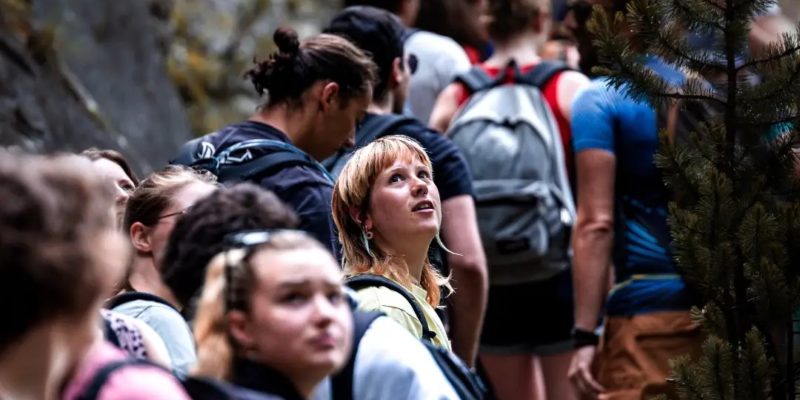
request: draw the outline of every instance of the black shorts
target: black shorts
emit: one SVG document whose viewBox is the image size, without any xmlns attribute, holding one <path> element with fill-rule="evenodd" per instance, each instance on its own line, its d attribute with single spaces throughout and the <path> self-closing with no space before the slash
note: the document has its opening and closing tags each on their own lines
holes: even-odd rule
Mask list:
<svg viewBox="0 0 800 400">
<path fill-rule="evenodd" d="M 561 353 L 572 349 L 571 331 L 574 324 L 574 306 L 571 271 L 567 270 L 547 280 L 516 285 L 490 286 L 486 315 L 481 336 L 481 352 L 515 354 L 525 353 L 543 356 Z"/>
</svg>

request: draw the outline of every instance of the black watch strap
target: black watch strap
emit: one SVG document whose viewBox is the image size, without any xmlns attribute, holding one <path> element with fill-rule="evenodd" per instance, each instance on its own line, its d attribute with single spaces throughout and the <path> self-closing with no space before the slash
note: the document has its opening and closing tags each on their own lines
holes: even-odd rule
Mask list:
<svg viewBox="0 0 800 400">
<path fill-rule="evenodd" d="M 573 328 L 572 333 L 572 337 L 574 344 L 575 348 L 579 348 L 589 346 L 597 346 L 599 343 L 599 336 L 593 331 L 577 328 Z"/>
</svg>

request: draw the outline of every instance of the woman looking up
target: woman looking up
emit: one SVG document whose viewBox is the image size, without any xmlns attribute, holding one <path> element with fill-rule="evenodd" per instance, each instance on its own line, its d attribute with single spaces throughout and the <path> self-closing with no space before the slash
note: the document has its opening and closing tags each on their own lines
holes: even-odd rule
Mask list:
<svg viewBox="0 0 800 400">
<path fill-rule="evenodd" d="M 428 327 L 435 335 L 432 339 L 433 343 L 449 350 L 450 344 L 442 322 L 434 309 L 440 305 L 440 285 L 447 283 L 436 271 L 428 259 L 428 251 L 433 240 L 437 239 L 441 223 L 441 205 L 438 191 L 433 181 L 431 161 L 416 141 L 404 136 L 385 136 L 356 151 L 341 172 L 335 187 L 332 205 L 334 218 L 342 245 L 345 268 L 348 275 L 370 274 L 383 276 L 399 284 L 414 296 L 415 302 L 422 310 Z M 423 327 L 412 306 L 402 295 L 386 287 L 370 287 L 357 291 L 361 309 L 382 311 L 405 327 L 418 338 L 422 338 Z"/>
</svg>

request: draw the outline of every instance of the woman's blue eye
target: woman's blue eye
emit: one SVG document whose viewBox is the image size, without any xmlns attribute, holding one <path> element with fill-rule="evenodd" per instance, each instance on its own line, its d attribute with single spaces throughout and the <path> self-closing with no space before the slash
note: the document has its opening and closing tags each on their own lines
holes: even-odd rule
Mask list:
<svg viewBox="0 0 800 400">
<path fill-rule="evenodd" d="M 430 178 L 430 173 L 427 171 L 421 171 L 418 173 L 418 177 L 422 179 L 426 179 Z"/>
<path fill-rule="evenodd" d="M 398 181 L 402 180 L 402 176 L 399 174 L 393 174 L 390 178 L 390 182 L 398 182 Z"/>
</svg>

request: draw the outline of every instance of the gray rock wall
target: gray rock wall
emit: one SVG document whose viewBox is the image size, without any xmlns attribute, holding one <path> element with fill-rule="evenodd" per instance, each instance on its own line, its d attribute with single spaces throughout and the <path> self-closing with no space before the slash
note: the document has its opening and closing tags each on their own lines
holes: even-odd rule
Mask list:
<svg viewBox="0 0 800 400">
<path fill-rule="evenodd" d="M 90 146 L 122 150 L 141 174 L 162 166 L 191 135 L 188 119 L 177 91 L 166 70 L 165 56 L 168 45 L 168 22 L 159 6 L 160 0 L 34 0 L 21 18 L 27 18 L 27 30 L 15 30 L 7 23 L 2 34 L 2 42 L 7 50 L 0 55 L 0 100 L 0 145 L 17 145 L 33 151 L 78 151 Z M 10 17 L 6 11 L 4 21 L 8 22 Z"/>
</svg>

